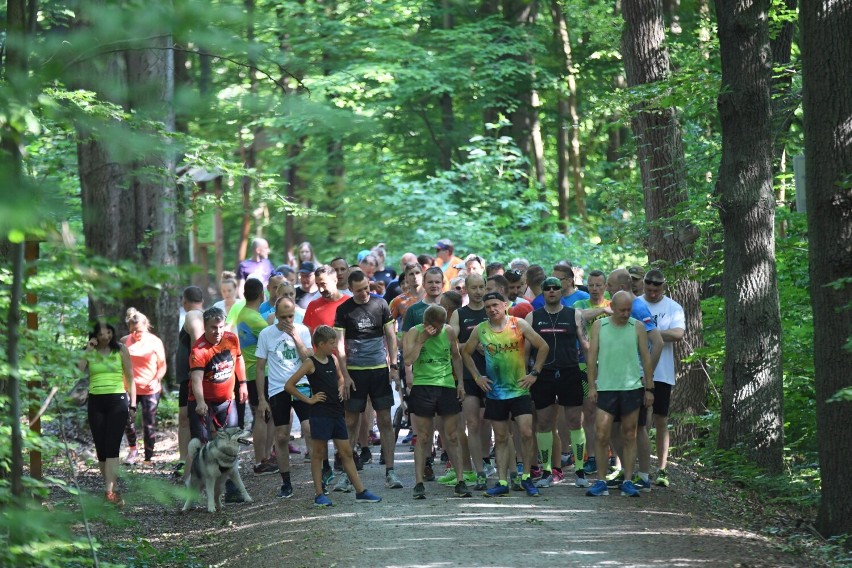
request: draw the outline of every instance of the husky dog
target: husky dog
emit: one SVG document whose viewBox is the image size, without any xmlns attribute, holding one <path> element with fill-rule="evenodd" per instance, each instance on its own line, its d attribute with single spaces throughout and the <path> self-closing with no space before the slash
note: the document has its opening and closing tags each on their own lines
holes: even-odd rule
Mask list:
<svg viewBox="0 0 852 568">
<path fill-rule="evenodd" d="M 192 439 L 188 448 L 188 453 L 192 460 L 192 464 L 186 483 L 187 488 L 199 491 L 204 487 L 207 497 L 207 510 L 212 513 L 221 508 L 221 499 L 223 487 L 227 479 L 231 480 L 237 488 L 245 502 L 252 501 L 240 477 L 238 457 L 239 450 L 238 439 L 246 434 L 241 428 L 231 427 L 219 430 L 215 437 L 205 445 L 197 438 Z M 189 495 L 183 507 L 183 513 L 189 509 L 193 500 L 193 495 Z"/>
</svg>

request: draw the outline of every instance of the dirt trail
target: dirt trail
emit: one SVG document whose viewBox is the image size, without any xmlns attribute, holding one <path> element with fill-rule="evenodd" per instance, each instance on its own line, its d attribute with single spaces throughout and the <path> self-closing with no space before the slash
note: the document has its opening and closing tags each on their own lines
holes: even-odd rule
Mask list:
<svg viewBox="0 0 852 568">
<path fill-rule="evenodd" d="M 252 448 L 242 451 L 242 475 L 254 503 L 227 506 L 224 513 L 214 516 L 199 507 L 185 515 L 176 515 L 177 507 L 133 505 L 131 498 L 123 514 L 140 523 L 131 533 L 146 537 L 157 549 L 178 541 L 188 544 L 194 556 L 207 565 L 248 567 L 347 566 L 433 567 L 454 566 L 546 566 L 551 565 L 608 566 L 794 566 L 807 563 L 803 557 L 781 552 L 771 539 L 737 527 L 731 513 L 703 496 L 703 486 L 674 472 L 670 489 L 657 488 L 639 498 L 626 498 L 613 491 L 609 497 L 591 498 L 569 482 L 544 490 L 538 499 L 514 492 L 508 497 L 491 500 L 476 493 L 472 499 L 453 498 L 451 488 L 427 482 L 427 500 L 413 501 L 413 456 L 405 445 L 397 445 L 396 468 L 406 488 L 393 490 L 384 487 L 384 465 L 367 464 L 362 475 L 367 487 L 385 499 L 378 505 L 355 504 L 354 494 L 330 493 L 335 506 L 329 509 L 314 508 L 309 465 L 294 454 L 292 462 L 293 498 L 279 501 L 275 496 L 281 481 L 279 475 L 258 477 L 251 474 Z M 126 535 L 123 530 L 99 527 L 101 539 Z M 164 453 L 156 457 L 164 463 L 174 456 Z M 158 474 L 167 479 L 166 470 Z"/>
</svg>

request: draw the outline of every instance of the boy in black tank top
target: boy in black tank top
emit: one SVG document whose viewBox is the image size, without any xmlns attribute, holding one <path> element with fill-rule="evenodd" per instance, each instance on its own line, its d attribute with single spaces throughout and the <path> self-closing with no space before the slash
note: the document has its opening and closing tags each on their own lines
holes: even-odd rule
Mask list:
<svg viewBox="0 0 852 568">
<path fill-rule="evenodd" d="M 342 400 L 343 378 L 332 355 L 337 346 L 337 334 L 330 326 L 320 325 L 315 331 L 312 338 L 315 354 L 304 361 L 300 367 L 290 378 L 285 386 L 286 392 L 311 406 L 310 423 L 312 443 L 311 454 L 311 471 L 316 494 L 315 505 L 319 507 L 334 506 L 326 494 L 326 484 L 332 479 L 322 480 L 322 463 L 327 457 L 327 445 L 329 440 L 333 440 L 336 449 L 340 456 L 344 469 L 356 492 L 356 503 L 378 503 L 382 499 L 364 488 L 356 469 L 344 417 L 344 408 Z M 309 398 L 299 391 L 295 384 L 306 375 L 313 394 Z"/>
</svg>

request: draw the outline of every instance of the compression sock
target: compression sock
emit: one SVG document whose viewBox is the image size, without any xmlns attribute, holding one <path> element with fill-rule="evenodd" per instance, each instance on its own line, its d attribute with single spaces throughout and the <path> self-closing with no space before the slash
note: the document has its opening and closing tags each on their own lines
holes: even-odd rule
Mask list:
<svg viewBox="0 0 852 568">
<path fill-rule="evenodd" d="M 582 428 L 574 430 L 570 430 L 570 434 L 574 456 L 583 456 L 585 451 L 586 441 L 585 430 Z M 576 464 L 575 469 L 582 469 L 583 465 L 579 460 Z"/>
<path fill-rule="evenodd" d="M 551 430 L 546 432 L 536 432 L 536 439 L 539 449 L 539 459 L 541 467 L 544 471 L 551 471 L 552 467 L 551 461 L 551 457 L 553 442 L 553 434 Z"/>
</svg>

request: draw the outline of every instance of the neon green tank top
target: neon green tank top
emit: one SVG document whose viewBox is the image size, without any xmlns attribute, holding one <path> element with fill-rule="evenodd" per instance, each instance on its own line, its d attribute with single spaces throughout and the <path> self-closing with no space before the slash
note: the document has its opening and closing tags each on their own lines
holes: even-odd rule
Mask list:
<svg viewBox="0 0 852 568">
<path fill-rule="evenodd" d="M 450 344 L 447 334 L 445 327 L 439 334 L 426 340 L 421 349 L 420 355 L 413 365 L 413 386 L 433 386 L 455 388 L 455 382 L 452 370 L 452 360 L 450 350 Z M 419 334 L 423 332 L 423 323 L 416 326 Z"/>
<path fill-rule="evenodd" d="M 498 332 L 492 329 L 488 321 L 484 321 L 477 326 L 478 337 L 485 351 L 486 367 L 486 377 L 492 381 L 492 390 L 486 394 L 487 398 L 505 400 L 529 394 L 529 390 L 522 388 L 519 384 L 520 380 L 526 375 L 524 352 L 525 339 L 515 317 L 507 315 L 507 322 L 503 330 Z"/>
<path fill-rule="evenodd" d="M 96 351 L 86 352 L 85 357 L 88 362 L 88 367 L 90 380 L 89 385 L 89 393 L 94 395 L 107 394 L 121 394 L 126 392 L 125 389 L 120 351 L 104 356 Z"/>
<path fill-rule="evenodd" d="M 638 342 L 635 326 L 638 321 L 630 317 L 626 325 L 620 327 L 612 323 L 611 317 L 601 320 L 599 340 L 597 391 L 624 391 L 637 389 L 642 387 L 641 370 L 638 363 Z"/>
</svg>

